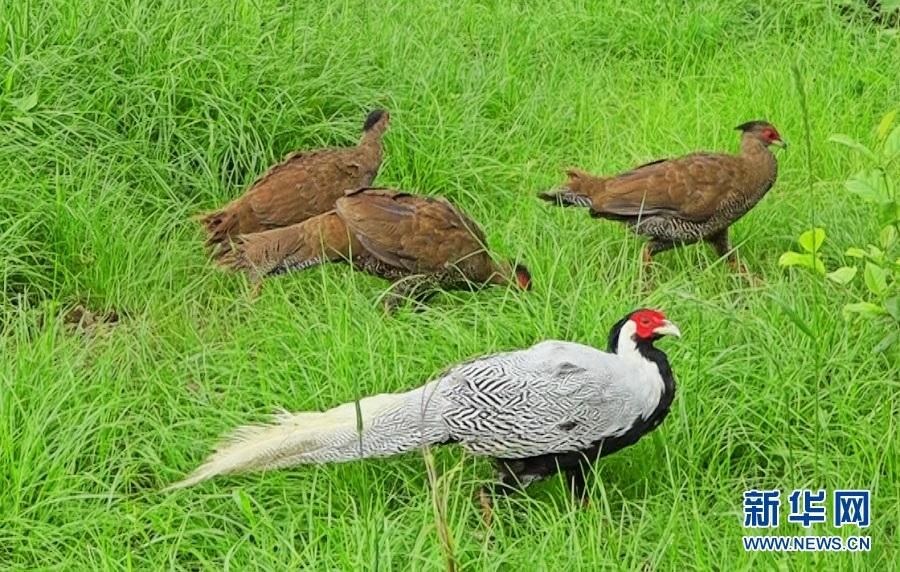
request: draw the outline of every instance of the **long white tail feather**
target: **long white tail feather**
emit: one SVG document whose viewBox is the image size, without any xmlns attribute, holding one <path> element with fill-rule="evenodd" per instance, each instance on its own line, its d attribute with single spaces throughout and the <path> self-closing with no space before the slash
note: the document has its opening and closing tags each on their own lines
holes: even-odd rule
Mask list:
<svg viewBox="0 0 900 572">
<path fill-rule="evenodd" d="M 390 455 L 407 451 L 423 444 L 444 441 L 448 436 L 440 416 L 440 407 L 426 391 L 433 383 L 406 393 L 373 395 L 358 401 L 361 421 L 361 432 L 358 428 L 357 402 L 346 403 L 323 412 L 276 413 L 268 424 L 242 426 L 231 432 L 216 448 L 215 452 L 198 468 L 184 479 L 168 486 L 166 490 L 184 488 L 216 476 L 237 472 L 276 469 L 302 464 L 351 461 L 357 459 Z"/>
</svg>

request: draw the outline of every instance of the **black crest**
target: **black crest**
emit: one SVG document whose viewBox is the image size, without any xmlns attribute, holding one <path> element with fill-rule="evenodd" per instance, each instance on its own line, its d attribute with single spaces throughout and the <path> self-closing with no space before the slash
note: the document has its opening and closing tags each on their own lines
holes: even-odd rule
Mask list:
<svg viewBox="0 0 900 572">
<path fill-rule="evenodd" d="M 754 120 L 741 124 L 734 129 L 744 132 L 752 131 L 756 129 L 766 127 L 771 125 L 768 121 L 764 120 Z"/>
<path fill-rule="evenodd" d="M 385 115 L 386 111 L 382 109 L 375 109 L 369 113 L 365 121 L 363 129 L 367 131 L 374 127 L 377 122 Z"/>
</svg>

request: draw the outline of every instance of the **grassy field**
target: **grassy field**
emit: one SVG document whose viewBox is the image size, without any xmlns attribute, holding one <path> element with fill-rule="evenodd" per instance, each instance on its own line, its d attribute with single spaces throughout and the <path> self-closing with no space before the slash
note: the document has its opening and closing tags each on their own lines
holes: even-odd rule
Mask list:
<svg viewBox="0 0 900 572">
<path fill-rule="evenodd" d="M 860 160 L 826 139 L 834 132 L 869 141 L 880 117 L 900 102 L 900 36 L 843 17 L 825 2 L 787 3 L 736 0 L 536 3 L 487 1 L 412 4 L 387 0 L 324 2 L 98 2 L 5 2 L 0 24 L 0 355 L 0 569 L 438 570 L 445 567 L 431 496 L 444 500 L 455 557 L 464 570 L 892 570 L 900 559 L 900 364 L 897 353 L 873 354 L 880 330 L 842 319 L 840 308 L 860 295 L 776 263 L 802 231 L 819 224 L 829 231 L 823 257 L 834 268 L 848 246 L 863 243 L 878 231 L 871 212 L 851 199 L 841 184 Z M 430 487 L 422 455 L 222 479 L 171 495 L 157 491 L 198 464 L 221 433 L 280 408 L 322 409 L 366 394 L 412 388 L 456 361 L 553 337 L 604 346 L 607 330 L 626 311 L 644 305 L 662 308 L 686 335 L 664 343 L 680 385 L 672 413 L 657 433 L 597 464 L 588 510 L 575 506 L 557 477 L 498 504 L 492 540 L 486 540 L 472 492 L 493 475 L 488 463 L 449 447 L 436 451 L 437 489 Z M 379 184 L 451 198 L 483 224 L 495 252 L 528 262 L 535 290 L 444 294 L 426 311 L 385 318 L 376 302 L 388 285 L 338 264 L 273 280 L 253 303 L 244 279 L 216 272 L 206 260 L 193 215 L 238 195 L 266 166 L 294 148 L 353 143 L 368 108 L 388 107 L 393 115 Z M 640 241 L 618 225 L 538 202 L 533 194 L 558 184 L 567 165 L 604 173 L 695 149 L 736 150 L 735 125 L 759 117 L 772 121 L 790 143 L 774 190 L 732 230 L 744 261 L 765 281 L 757 287 L 734 275 L 704 246 L 659 255 L 654 292 L 642 293 L 639 280 Z M 864 531 L 815 526 L 814 534 L 869 534 L 873 549 L 867 554 L 747 554 L 742 550 L 742 492 L 754 488 L 871 488 L 873 525 Z M 800 69 L 808 98 L 810 131 L 806 133 L 792 65 Z M 78 304 L 98 323 L 80 327 L 69 324 Z M 782 523 L 776 534 L 804 534 L 800 525 Z"/>
</svg>

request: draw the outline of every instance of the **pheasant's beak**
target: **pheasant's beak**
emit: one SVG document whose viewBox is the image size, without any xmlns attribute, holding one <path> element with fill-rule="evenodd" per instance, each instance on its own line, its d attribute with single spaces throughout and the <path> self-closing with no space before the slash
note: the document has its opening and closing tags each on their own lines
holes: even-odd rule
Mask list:
<svg viewBox="0 0 900 572">
<path fill-rule="evenodd" d="M 776 140 L 772 140 L 770 144 L 781 148 L 786 150 L 788 146 L 786 142 L 782 139 L 778 139 Z"/>
<path fill-rule="evenodd" d="M 681 333 L 678 327 L 673 323 L 668 320 L 664 320 L 663 325 L 658 327 L 653 330 L 653 333 L 660 336 L 667 335 L 671 335 L 677 337 L 681 337 Z"/>
</svg>

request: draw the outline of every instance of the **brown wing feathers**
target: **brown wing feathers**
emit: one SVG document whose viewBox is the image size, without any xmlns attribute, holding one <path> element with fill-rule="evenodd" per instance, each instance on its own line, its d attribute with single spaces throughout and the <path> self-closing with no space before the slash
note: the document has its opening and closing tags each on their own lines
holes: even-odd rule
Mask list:
<svg viewBox="0 0 900 572">
<path fill-rule="evenodd" d="M 364 125 L 364 134 L 358 145 L 350 148 L 325 149 L 307 152 L 294 152 L 260 176 L 241 197 L 229 203 L 223 208 L 202 216 L 201 221 L 207 234 L 206 244 L 215 258 L 227 253 L 231 237 L 268 230 L 294 224 L 332 209 L 335 201 L 347 190 L 369 185 L 378 171 L 382 158 L 382 137 L 389 120 L 387 112 L 377 110 L 369 114 Z"/>
<path fill-rule="evenodd" d="M 415 257 L 404 251 L 402 242 L 416 231 L 415 224 L 416 209 L 397 200 L 403 194 L 382 189 L 367 189 L 354 192 L 336 202 L 336 211 L 348 227 L 358 239 L 367 252 L 386 264 L 412 272 L 416 272 L 417 264 Z"/>
<path fill-rule="evenodd" d="M 718 211 L 724 200 L 741 191 L 743 180 L 741 176 L 741 160 L 736 156 L 698 153 L 672 160 L 656 162 L 649 165 L 609 179 L 603 194 L 595 200 L 593 208 L 597 216 L 606 215 L 632 217 L 660 214 L 697 222 L 709 219 Z"/>
<path fill-rule="evenodd" d="M 484 251 L 484 236 L 480 228 L 444 199 L 418 196 L 384 189 L 368 189 L 362 192 L 354 193 L 337 201 L 336 210 L 354 233 L 369 253 L 386 263 L 417 273 L 431 273 L 441 271 L 467 257 L 477 256 Z"/>
<path fill-rule="evenodd" d="M 473 221 L 447 201 L 388 189 L 368 188 L 350 192 L 336 202 L 335 210 L 287 227 L 239 236 L 232 250 L 222 257 L 221 264 L 230 269 L 246 272 L 254 279 L 308 267 L 325 262 L 342 259 L 362 260 L 368 257 L 394 269 L 384 275 L 444 275 L 452 272 L 461 273 L 463 278 L 474 283 L 503 283 L 520 275 L 527 276 L 527 270 L 522 268 L 515 277 L 510 267 L 501 280 L 496 276 L 501 270 L 486 253 L 484 233 Z M 363 264 L 363 268 L 375 268 L 370 264 Z"/>
</svg>

